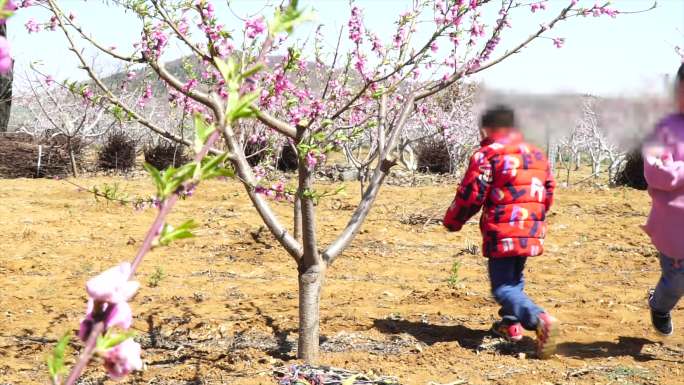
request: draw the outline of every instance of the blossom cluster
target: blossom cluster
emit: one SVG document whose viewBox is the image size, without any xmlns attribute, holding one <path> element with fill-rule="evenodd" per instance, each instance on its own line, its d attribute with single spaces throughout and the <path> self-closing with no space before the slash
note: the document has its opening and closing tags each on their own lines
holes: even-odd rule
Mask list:
<svg viewBox="0 0 684 385">
<path fill-rule="evenodd" d="M 530 5 L 530 9 L 533 14 L 534 13 L 541 10 L 546 10 L 546 1 L 539 1 L 541 2 L 533 3 Z"/>
<path fill-rule="evenodd" d="M 261 91 L 259 102 L 259 107 L 270 109 L 282 108 L 287 114 L 287 119 L 290 124 L 295 125 L 305 124 L 313 120 L 324 110 L 325 106 L 323 101 L 313 92 L 309 88 L 296 87 L 294 82 L 289 79 L 288 72 L 294 69 L 301 73 L 305 72 L 306 61 L 297 59 L 289 56 L 284 58 L 282 63 L 275 68 L 272 73 L 265 73 L 260 80 L 260 83 L 264 85 Z M 331 96 L 336 91 L 332 86 L 331 88 Z M 341 93 L 336 96 L 341 96 L 345 94 Z"/>
<path fill-rule="evenodd" d="M 306 154 L 305 158 L 307 165 L 307 166 L 311 171 L 315 168 L 317 164 L 325 162 L 326 158 L 327 158 L 325 154 L 319 151 L 310 151 Z"/>
<path fill-rule="evenodd" d="M 277 201 L 293 201 L 293 194 L 287 190 L 284 181 L 278 181 L 269 187 L 257 186 L 255 188 L 255 192 Z"/>
<path fill-rule="evenodd" d="M 230 55 L 234 51 L 234 46 L 229 33 L 225 31 L 225 26 L 219 23 L 215 13 L 215 7 L 211 2 L 204 0 L 198 0 L 195 5 L 200 12 L 200 21 L 197 25 L 207 38 L 209 42 L 210 47 L 218 57 L 224 58 Z M 253 20 L 251 22 L 252 28 L 250 34 L 256 36 L 259 29 L 264 27 L 263 20 L 260 22 Z"/>
<path fill-rule="evenodd" d="M 172 105 L 182 107 L 184 112 L 189 115 L 192 115 L 198 113 L 206 116 L 207 110 L 205 106 L 197 102 L 182 92 L 178 91 L 174 88 L 168 87 L 169 101 Z"/>
<path fill-rule="evenodd" d="M 143 31 L 142 42 L 141 46 L 143 55 L 153 59 L 158 59 L 163 53 L 169 42 L 169 36 L 165 30 L 165 26 L 161 23 L 154 24 L 154 26 Z"/>
<path fill-rule="evenodd" d="M 245 28 L 246 34 L 248 38 L 253 39 L 264 32 L 266 28 L 266 24 L 262 16 L 259 16 L 252 19 L 247 20 L 245 23 Z"/>
<path fill-rule="evenodd" d="M 90 279 L 86 284 L 86 290 L 88 294 L 88 300 L 85 318 L 81 321 L 79 329 L 79 338 L 84 342 L 88 340 L 95 323 L 103 320 L 105 327 L 105 331 L 112 328 L 117 328 L 128 331 L 132 323 L 132 311 L 128 302 L 134 295 L 139 287 L 139 282 L 128 280 L 131 273 L 131 265 L 126 262 L 105 271 L 97 276 Z M 129 337 L 112 347 L 95 352 L 104 357 L 104 366 L 111 378 L 118 379 L 123 377 L 133 371 L 142 369 L 141 346 Z"/>
<path fill-rule="evenodd" d="M 349 38 L 354 44 L 358 44 L 362 43 L 362 39 L 364 32 L 361 10 L 356 6 L 354 6 L 351 11 L 351 17 L 348 22 L 349 34 Z"/>
<path fill-rule="evenodd" d="M 615 18 L 619 13 L 618 9 L 608 8 L 608 4 L 602 5 L 595 4 L 593 7 L 589 8 L 581 9 L 580 11 L 583 16 L 588 16 L 590 15 L 594 17 L 599 17 L 605 15 Z"/>
<path fill-rule="evenodd" d="M 292 191 L 288 190 L 284 181 L 281 180 L 274 183 L 269 187 L 259 184 L 254 187 L 254 191 L 258 194 L 265 196 L 276 201 L 294 201 L 294 196 Z M 260 183 L 266 176 L 266 170 L 261 166 L 254 166 L 252 171 L 258 183 Z"/>
</svg>

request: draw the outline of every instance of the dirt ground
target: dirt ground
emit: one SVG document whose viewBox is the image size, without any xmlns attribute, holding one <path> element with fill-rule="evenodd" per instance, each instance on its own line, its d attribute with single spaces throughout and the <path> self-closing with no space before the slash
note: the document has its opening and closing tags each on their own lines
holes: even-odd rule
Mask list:
<svg viewBox="0 0 684 385">
<path fill-rule="evenodd" d="M 480 244 L 476 224 L 468 225 L 462 233 L 450 234 L 427 219 L 440 216 L 452 197 L 454 185 L 408 188 L 386 186 L 361 234 L 329 270 L 322 301 L 322 364 L 370 373 L 396 376 L 402 384 L 684 384 L 684 331 L 678 329 L 673 337 L 661 340 L 649 327 L 646 291 L 655 284 L 659 274 L 656 253 L 639 228 L 648 212 L 648 194 L 631 190 L 559 190 L 550 221 L 546 255 L 528 261 L 528 293 L 563 322 L 558 356 L 544 362 L 532 358 L 532 335 L 516 346 L 492 338 L 487 331 L 498 309 L 490 296 L 483 257 L 471 254 L 473 244 Z M 142 288 L 132 302 L 135 315 L 134 328 L 144 349 L 145 370 L 129 378 L 125 384 L 274 384 L 272 368 L 295 363 L 297 300 L 295 264 L 260 227 L 261 223 L 237 183 L 214 181 L 200 187 L 192 199 L 181 202 L 171 219 L 172 225 L 194 217 L 201 225 L 197 237 L 154 251 L 144 262 L 138 276 Z M 91 276 L 133 256 L 154 213 L 100 201 L 60 180 L 0 180 L 0 384 L 47 384 L 45 356 L 62 333 L 76 329 L 85 308 L 84 282 Z M 349 183 L 347 195 L 324 199 L 319 206 L 319 233 L 326 244 L 342 229 L 358 196 L 357 188 Z M 86 186 L 116 182 L 129 193 L 151 192 L 148 179 L 96 178 L 76 180 Z M 99 365 L 92 365 L 81 384 L 110 383 Z M 448 286 L 453 261 L 460 261 L 457 285 Z M 276 203 L 276 212 L 290 219 L 291 207 L 286 203 Z M 683 303 L 674 316 L 675 326 L 684 325 Z M 73 362 L 76 350 L 72 349 L 69 358 Z"/>
</svg>

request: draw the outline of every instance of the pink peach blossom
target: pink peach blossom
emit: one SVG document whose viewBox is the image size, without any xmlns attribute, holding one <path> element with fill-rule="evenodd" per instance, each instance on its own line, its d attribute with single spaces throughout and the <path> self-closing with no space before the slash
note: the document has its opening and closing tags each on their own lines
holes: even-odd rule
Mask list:
<svg viewBox="0 0 684 385">
<path fill-rule="evenodd" d="M 12 60 L 10 54 L 10 45 L 8 40 L 4 37 L 0 36 L 0 73 L 5 73 L 9 72 L 12 67 Z"/>
<path fill-rule="evenodd" d="M 266 24 L 263 17 L 259 16 L 252 19 L 247 20 L 245 23 L 246 32 L 248 38 L 252 39 L 264 32 L 266 28 Z"/>
<path fill-rule="evenodd" d="M 117 304 L 104 303 L 102 308 L 104 312 L 108 312 L 107 318 L 105 320 L 105 329 L 116 327 L 124 330 L 128 330 L 132 323 L 132 310 L 130 306 L 127 302 L 115 303 Z M 78 335 L 81 340 L 85 342 L 86 341 L 95 322 L 93 314 L 94 304 L 93 300 L 89 299 L 87 306 L 86 315 L 84 319 L 80 323 Z"/>
<path fill-rule="evenodd" d="M 88 294 L 93 300 L 98 301 L 112 303 L 119 303 L 128 301 L 135 293 L 140 285 L 137 281 L 128 281 L 131 270 L 131 266 L 129 262 L 125 262 L 108 270 L 99 275 L 90 279 L 86 284 L 86 289 Z"/>
<path fill-rule="evenodd" d="M 127 339 L 107 352 L 105 358 L 104 365 L 111 379 L 119 379 L 127 375 L 133 371 L 142 369 L 143 365 L 142 361 L 140 357 L 141 353 L 141 346 L 131 339 Z"/>
</svg>

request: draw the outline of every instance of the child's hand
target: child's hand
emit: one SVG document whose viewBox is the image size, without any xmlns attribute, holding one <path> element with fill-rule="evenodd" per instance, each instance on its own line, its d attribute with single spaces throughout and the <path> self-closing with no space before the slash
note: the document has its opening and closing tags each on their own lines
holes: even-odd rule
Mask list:
<svg viewBox="0 0 684 385">
<path fill-rule="evenodd" d="M 662 166 L 663 162 L 661 158 L 661 157 L 649 155 L 650 156 L 645 156 L 645 160 L 647 163 L 648 164 L 652 166 Z"/>
<path fill-rule="evenodd" d="M 662 144 L 655 142 L 644 144 L 642 152 L 644 158 L 646 159 L 651 158 L 662 159 L 668 152 Z"/>
</svg>

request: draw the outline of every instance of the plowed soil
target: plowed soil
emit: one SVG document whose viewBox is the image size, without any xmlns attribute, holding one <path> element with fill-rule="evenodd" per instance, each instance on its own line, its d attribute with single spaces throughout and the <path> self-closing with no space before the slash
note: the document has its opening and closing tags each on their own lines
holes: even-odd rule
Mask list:
<svg viewBox="0 0 684 385">
<path fill-rule="evenodd" d="M 659 278 L 657 254 L 639 227 L 645 220 L 650 202 L 647 193 L 630 190 L 588 190 L 560 189 L 550 218 L 546 255 L 527 261 L 527 290 L 534 299 L 563 322 L 558 355 L 544 362 L 533 357 L 533 334 L 514 346 L 492 337 L 488 331 L 498 309 L 489 292 L 484 259 L 472 253 L 480 241 L 476 223 L 468 225 L 462 233 L 449 234 L 435 222 L 453 197 L 453 184 L 413 188 L 386 186 L 360 235 L 329 270 L 322 300 L 322 357 L 319 363 L 361 372 L 396 376 L 402 384 L 684 384 L 684 330 L 678 329 L 673 337 L 661 340 L 650 327 L 645 293 Z M 201 186 L 192 198 L 181 202 L 169 221 L 174 225 L 192 217 L 201 224 L 196 237 L 150 253 L 136 276 L 143 286 L 132 301 L 136 338 L 143 344 L 145 369 L 123 383 L 148 384 L 274 384 L 272 368 L 296 363 L 297 282 L 295 264 L 262 227 L 259 219 L 238 183 L 215 181 Z M 85 280 L 97 273 L 133 256 L 155 213 L 151 210 L 136 212 L 131 207 L 99 201 L 61 180 L 0 180 L 0 384 L 48 384 L 45 358 L 60 335 L 76 329 L 85 309 Z M 318 229 L 323 244 L 329 243 L 344 226 L 359 195 L 357 186 L 349 183 L 346 195 L 320 201 Z M 75 181 L 86 186 L 116 183 L 131 195 L 152 193 L 148 179 L 94 178 Z M 110 383 L 96 362 L 88 370 L 81 384 Z M 274 202 L 275 211 L 289 224 L 291 206 Z M 683 303 L 674 314 L 675 328 L 684 324 Z M 81 344 L 74 341 L 67 359 L 73 363 Z M 461 263 L 452 285 L 447 284 L 455 260 Z"/>
</svg>

